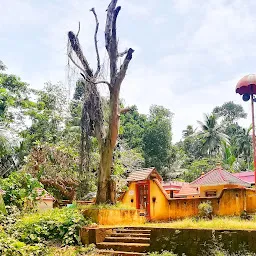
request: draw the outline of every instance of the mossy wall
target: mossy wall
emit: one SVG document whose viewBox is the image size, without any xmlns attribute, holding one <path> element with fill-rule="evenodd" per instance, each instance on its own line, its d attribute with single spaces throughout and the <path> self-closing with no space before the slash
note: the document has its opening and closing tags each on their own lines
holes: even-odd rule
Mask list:
<svg viewBox="0 0 256 256">
<path fill-rule="evenodd" d="M 241 250 L 241 249 L 245 249 L 251 252 L 256 252 L 256 230 L 222 230 L 200 229 L 183 229 L 161 228 L 151 228 L 151 242 L 150 251 L 159 251 L 163 250 L 172 251 L 177 254 L 180 255 L 184 254 L 192 256 L 208 255 L 209 250 L 218 248 L 222 248 L 230 252 L 237 252 Z"/>
</svg>

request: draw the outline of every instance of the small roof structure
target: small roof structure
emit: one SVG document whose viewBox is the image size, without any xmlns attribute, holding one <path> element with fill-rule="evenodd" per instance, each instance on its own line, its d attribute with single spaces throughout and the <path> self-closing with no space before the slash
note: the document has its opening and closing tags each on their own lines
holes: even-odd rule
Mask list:
<svg viewBox="0 0 256 256">
<path fill-rule="evenodd" d="M 149 168 L 139 169 L 139 170 L 131 172 L 128 177 L 127 180 L 127 181 L 131 182 L 132 181 L 139 181 L 152 179 L 156 178 L 161 182 L 162 182 L 162 178 L 158 172 L 157 172 L 155 167 L 151 167 Z"/>
<path fill-rule="evenodd" d="M 252 185 L 255 184 L 255 176 L 253 171 L 244 171 L 246 172 L 234 173 L 233 175 L 238 178 Z"/>
<path fill-rule="evenodd" d="M 38 197 L 35 199 L 42 200 L 49 200 L 54 201 L 55 199 L 53 196 L 48 193 L 45 189 L 41 188 L 37 188 L 36 190 Z"/>
<path fill-rule="evenodd" d="M 189 184 L 186 184 L 182 186 L 180 190 L 177 194 L 174 194 L 174 197 L 179 197 L 194 196 L 199 195 L 199 191 L 197 187 L 194 187 Z"/>
<path fill-rule="evenodd" d="M 237 177 L 230 173 L 224 170 L 221 166 L 217 166 L 216 168 L 203 175 L 194 181 L 189 184 L 193 186 L 212 185 L 228 185 L 226 184 L 239 185 L 245 187 L 250 187 L 250 184 Z"/>
<path fill-rule="evenodd" d="M 173 190 L 176 191 L 181 189 L 181 187 L 189 183 L 178 181 L 166 181 L 168 182 L 163 182 L 162 184 L 163 188 L 167 191 Z"/>
</svg>

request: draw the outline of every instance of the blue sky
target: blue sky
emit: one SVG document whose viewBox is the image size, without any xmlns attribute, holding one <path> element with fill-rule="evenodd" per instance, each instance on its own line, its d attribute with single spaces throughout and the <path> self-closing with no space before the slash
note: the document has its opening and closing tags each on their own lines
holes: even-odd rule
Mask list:
<svg viewBox="0 0 256 256">
<path fill-rule="evenodd" d="M 173 137 L 174 141 L 180 140 L 182 131 L 188 123 L 197 126 L 196 120 L 201 120 L 204 113 L 210 113 L 215 106 L 231 100 L 244 106 L 245 110 L 250 114 L 250 108 L 249 103 L 242 102 L 241 98 L 235 94 L 235 86 L 237 82 L 243 75 L 256 72 L 256 18 L 255 13 L 256 1 L 251 0 L 118 0 L 122 8 L 118 20 L 118 34 L 120 51 L 130 47 L 135 49 L 134 56 L 122 87 L 121 96 L 128 105 L 136 104 L 142 113 L 147 113 L 151 104 L 163 105 L 168 108 L 174 113 L 173 124 Z M 72 67 L 68 68 L 66 51 L 67 43 L 67 34 L 69 30 L 77 31 L 78 21 L 81 21 L 80 41 L 91 65 L 95 67 L 95 55 L 93 45 L 93 36 L 95 25 L 93 16 L 88 9 L 95 7 L 100 20 L 99 41 L 100 51 L 107 66 L 107 60 L 104 49 L 104 32 L 106 9 L 110 0 L 1 0 L 0 31 L 0 58 L 8 67 L 8 72 L 16 74 L 36 88 L 42 88 L 45 82 L 50 81 L 54 83 L 61 81 L 70 89 L 74 88 L 75 81 L 79 75 Z M 249 126 L 250 118 L 240 122 L 244 126 Z"/>
</svg>

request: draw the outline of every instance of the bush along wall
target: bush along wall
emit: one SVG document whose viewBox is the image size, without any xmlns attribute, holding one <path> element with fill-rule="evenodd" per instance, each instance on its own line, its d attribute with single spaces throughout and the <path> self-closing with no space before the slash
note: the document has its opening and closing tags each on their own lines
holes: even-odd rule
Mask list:
<svg viewBox="0 0 256 256">
<path fill-rule="evenodd" d="M 55 209 L 47 211 L 43 213 L 36 213 L 28 214 L 20 219 L 14 224 L 12 228 L 12 232 L 15 233 L 16 238 L 23 242 L 31 244 L 38 243 L 50 240 L 55 240 L 60 242 L 64 245 L 73 245 L 80 244 L 79 230 L 82 226 L 90 224 L 92 222 L 88 219 L 85 219 L 79 211 L 75 209 L 64 208 L 60 209 L 56 208 Z"/>
</svg>

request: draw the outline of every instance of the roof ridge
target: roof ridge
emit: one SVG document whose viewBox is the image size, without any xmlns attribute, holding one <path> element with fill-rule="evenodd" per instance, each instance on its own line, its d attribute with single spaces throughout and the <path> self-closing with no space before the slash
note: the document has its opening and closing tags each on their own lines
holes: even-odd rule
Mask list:
<svg viewBox="0 0 256 256">
<path fill-rule="evenodd" d="M 219 174 L 224 182 L 228 182 L 227 181 L 224 176 L 223 177 L 222 171 L 226 172 L 228 172 L 223 169 L 224 168 L 219 168 L 217 169 L 219 173 Z"/>
<path fill-rule="evenodd" d="M 215 168 L 207 172 L 206 174 L 202 175 L 195 180 L 188 184 L 192 184 L 195 183 L 195 182 L 200 180 L 204 177 L 217 169 L 220 169 L 216 167 Z"/>
<path fill-rule="evenodd" d="M 217 167 L 212 170 L 208 172 L 204 175 L 199 177 L 199 178 L 189 184 L 194 185 L 200 185 L 201 181 L 202 182 L 201 186 L 204 182 L 208 183 L 207 179 L 211 179 L 211 177 L 210 174 L 214 172 L 216 172 L 216 173 L 215 177 L 212 177 L 212 178 L 216 180 L 220 180 L 216 183 L 226 184 L 224 183 L 230 184 L 234 184 L 239 183 L 243 185 L 244 186 L 249 185 L 251 184 L 247 182 L 234 175 L 230 172 L 226 170 L 222 167 Z M 209 175 L 210 177 L 208 177 Z M 203 180 L 204 179 L 206 180 Z"/>
<path fill-rule="evenodd" d="M 223 172 L 224 170 L 227 174 L 228 172 L 228 175 L 232 175 L 230 176 L 234 177 L 239 180 L 245 183 L 249 183 L 248 184 L 250 183 L 244 181 L 238 177 L 237 177 L 230 172 L 229 172 L 223 169 Z"/>
</svg>

